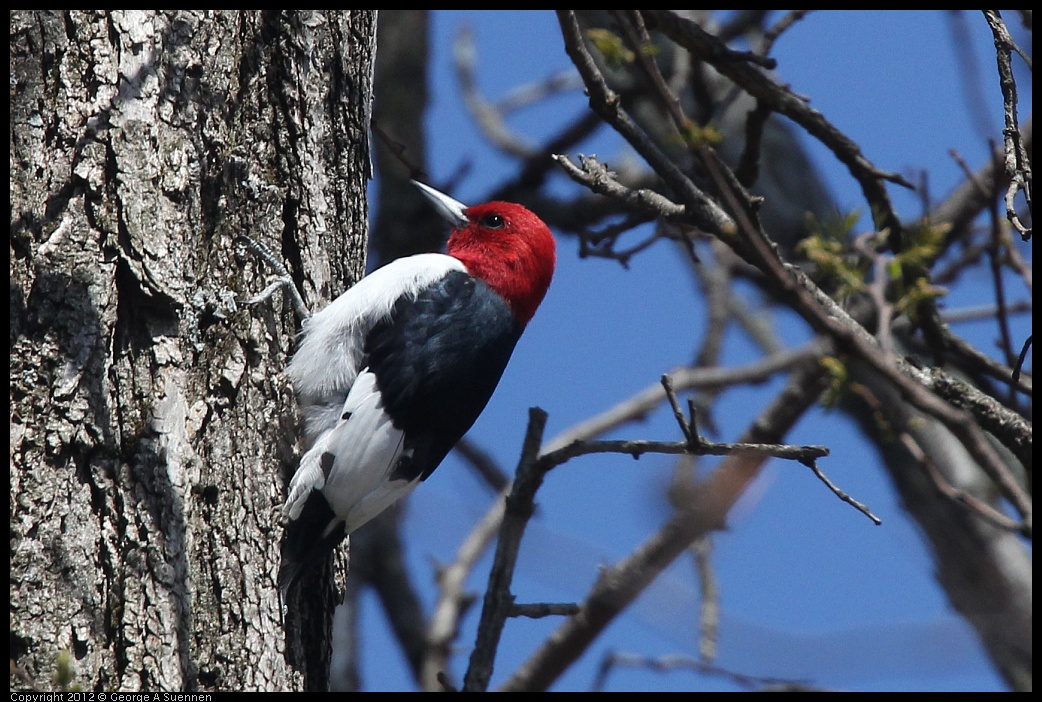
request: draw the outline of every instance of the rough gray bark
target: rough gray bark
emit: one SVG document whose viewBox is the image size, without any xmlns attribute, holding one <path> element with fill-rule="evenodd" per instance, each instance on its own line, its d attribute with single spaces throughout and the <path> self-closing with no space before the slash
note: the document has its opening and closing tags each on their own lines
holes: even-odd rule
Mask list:
<svg viewBox="0 0 1042 702">
<path fill-rule="evenodd" d="M 251 257 L 238 257 L 233 239 L 246 233 L 286 258 L 309 304 L 316 306 L 338 294 L 364 271 L 368 127 L 375 12 L 17 11 L 11 13 L 11 566 L 12 688 L 48 690 L 71 684 L 86 690 L 282 690 L 325 687 L 325 661 L 287 641 L 275 584 L 281 537 L 280 508 L 294 453 L 292 397 L 280 375 L 296 329 L 291 309 L 276 296 L 267 306 L 247 310 L 240 302 L 263 288 L 268 271 Z"/>
</svg>

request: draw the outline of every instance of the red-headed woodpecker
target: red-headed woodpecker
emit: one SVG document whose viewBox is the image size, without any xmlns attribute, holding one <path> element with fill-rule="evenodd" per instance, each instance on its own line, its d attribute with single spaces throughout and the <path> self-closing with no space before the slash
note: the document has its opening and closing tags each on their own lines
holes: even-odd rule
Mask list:
<svg viewBox="0 0 1042 702">
<path fill-rule="evenodd" d="M 284 512 L 287 533 L 279 579 L 285 595 L 305 570 L 324 559 L 344 538 L 410 492 L 436 468 L 482 412 L 497 385 L 519 337 L 543 299 L 552 278 L 556 258 L 554 237 L 540 218 L 519 204 L 496 202 L 467 207 L 433 188 L 415 183 L 453 227 L 446 253 L 425 253 L 398 259 L 376 270 L 304 322 L 301 342 L 286 372 L 295 389 L 304 420 L 306 451 L 292 480 Z"/>
</svg>

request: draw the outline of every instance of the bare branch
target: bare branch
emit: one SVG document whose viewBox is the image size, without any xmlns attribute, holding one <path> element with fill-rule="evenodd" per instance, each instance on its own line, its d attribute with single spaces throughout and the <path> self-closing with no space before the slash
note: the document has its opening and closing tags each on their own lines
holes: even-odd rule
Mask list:
<svg viewBox="0 0 1042 702">
<path fill-rule="evenodd" d="M 532 603 L 528 604 L 514 604 L 510 609 L 508 616 L 512 617 L 543 618 L 550 616 L 571 616 L 577 614 L 579 610 L 578 604 L 573 603 Z"/>
<path fill-rule="evenodd" d="M 720 466 L 691 496 L 657 533 L 616 566 L 604 570 L 580 607 L 580 613 L 570 618 L 501 686 L 504 691 L 528 691 L 545 690 L 577 658 L 585 651 L 596 636 L 638 596 L 693 540 L 712 530 L 722 528 L 731 507 L 759 472 L 764 459 L 764 454 L 741 452 L 725 459 Z M 793 376 L 786 388 L 763 412 L 743 437 L 755 442 L 776 440 L 781 437 L 816 399 L 824 388 L 816 363 L 809 363 Z"/>
<path fill-rule="evenodd" d="M 789 29 L 811 12 L 810 10 L 791 10 L 764 33 L 759 50 L 760 55 L 768 56 L 774 44 L 783 32 Z"/>
<path fill-rule="evenodd" d="M 825 145 L 844 163 L 861 186 L 866 199 L 871 206 L 877 230 L 889 229 L 899 240 L 903 230 L 882 181 L 886 180 L 912 189 L 911 185 L 899 174 L 879 170 L 862 154 L 859 146 L 837 129 L 822 115 L 785 87 L 774 82 L 770 77 L 735 54 L 716 38 L 693 23 L 668 10 L 645 10 L 641 12 L 650 23 L 740 86 L 759 101 L 796 122 Z"/>
<path fill-rule="evenodd" d="M 777 373 L 793 369 L 797 365 L 824 354 L 824 345 L 810 344 L 794 350 L 779 352 L 753 364 L 731 368 L 712 367 L 702 368 L 675 369 L 669 373 L 674 390 L 681 391 L 691 389 L 712 390 L 742 383 L 755 384 L 764 382 Z M 605 411 L 567 429 L 546 443 L 543 449 L 544 455 L 552 453 L 576 442 L 589 440 L 624 424 L 641 419 L 660 405 L 666 397 L 661 383 L 655 383 Z"/>
<path fill-rule="evenodd" d="M 839 488 L 829 479 L 823 473 L 817 465 L 816 461 L 803 461 L 804 465 L 810 468 L 819 479 L 838 497 L 843 501 L 853 506 L 865 515 L 877 525 L 882 524 L 882 520 L 872 513 L 868 507 L 859 501 L 855 500 Z"/>
<path fill-rule="evenodd" d="M 464 680 L 464 691 L 487 691 L 502 630 L 514 602 L 510 589 L 521 539 L 534 508 L 534 497 L 545 472 L 535 469 L 547 417 L 546 413 L 534 407 L 529 412 L 529 421 L 515 480 L 505 501 L 505 511 L 492 569 L 490 573 L 474 648 Z"/>
<path fill-rule="evenodd" d="M 994 36 L 1000 84 L 1003 96 L 1005 123 L 1004 135 L 1005 151 L 1005 170 L 1010 182 L 1005 199 L 1007 218 L 1025 241 L 1031 238 L 1031 228 L 1025 225 L 1016 212 L 1015 199 L 1018 192 L 1023 193 L 1030 214 L 1032 209 L 1031 185 L 1032 181 L 1030 158 L 1023 144 L 1019 128 L 1017 113 L 1018 96 L 1011 63 L 1011 51 L 1015 50 L 1030 67 L 1031 61 L 1015 44 L 997 10 L 983 10 L 984 14 Z"/>
<path fill-rule="evenodd" d="M 730 219 L 712 199 L 694 185 L 668 156 L 662 152 L 621 107 L 618 96 L 610 90 L 585 47 L 574 13 L 567 11 L 558 11 L 558 18 L 562 28 L 566 50 L 582 76 L 590 95 L 590 107 L 618 131 L 647 161 L 686 205 L 687 215 L 697 226 L 715 234 L 733 229 Z"/>
<path fill-rule="evenodd" d="M 788 691 L 816 691 L 800 681 L 778 678 L 753 676 L 727 670 L 703 660 L 696 660 L 686 656 L 674 655 L 652 658 L 643 656 L 610 652 L 606 654 L 598 670 L 598 674 L 593 685 L 593 691 L 602 691 L 612 669 L 620 666 L 641 667 L 660 672 L 667 672 L 677 670 L 688 670 L 724 678 L 737 685 L 748 689 L 767 688 L 778 688 Z"/>
<path fill-rule="evenodd" d="M 588 157 L 580 155 L 581 167 L 575 165 L 566 156 L 557 154 L 553 157 L 562 167 L 565 173 L 577 182 L 600 194 L 612 197 L 634 208 L 648 211 L 658 216 L 669 218 L 681 218 L 687 213 L 684 208 L 652 190 L 646 189 L 631 190 L 615 180 L 613 173 L 593 156 Z"/>
</svg>

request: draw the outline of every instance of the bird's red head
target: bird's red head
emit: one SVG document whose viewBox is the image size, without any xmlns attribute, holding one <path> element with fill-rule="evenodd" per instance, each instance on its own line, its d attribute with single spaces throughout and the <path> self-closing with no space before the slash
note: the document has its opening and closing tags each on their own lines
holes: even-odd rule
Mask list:
<svg viewBox="0 0 1042 702">
<path fill-rule="evenodd" d="M 528 324 L 543 299 L 551 281 L 556 262 L 556 247 L 554 238 L 545 223 L 527 208 L 515 203 L 494 202 L 468 207 L 430 186 L 412 181 L 454 228 L 447 245 L 447 253 L 461 261 L 470 274 L 483 280 L 507 302 L 522 325 Z"/>
<path fill-rule="evenodd" d="M 523 326 L 527 324 L 542 301 L 551 281 L 556 262 L 556 245 L 552 234 L 544 222 L 530 210 L 518 204 L 503 202 L 490 202 L 465 209 L 466 222 L 452 231 L 447 246 L 447 253 L 463 262 L 470 273 L 483 280 L 506 300 Z"/>
</svg>

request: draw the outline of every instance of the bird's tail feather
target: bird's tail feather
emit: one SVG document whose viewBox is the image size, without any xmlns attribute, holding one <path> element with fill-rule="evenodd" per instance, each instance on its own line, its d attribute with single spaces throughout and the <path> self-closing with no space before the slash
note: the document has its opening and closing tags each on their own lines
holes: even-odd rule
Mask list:
<svg viewBox="0 0 1042 702">
<path fill-rule="evenodd" d="M 306 572 L 313 569 L 323 561 L 346 536 L 345 522 L 336 520 L 335 514 L 319 491 L 312 491 L 304 508 L 297 519 L 289 521 L 286 525 L 279 576 L 279 586 L 284 602 L 288 601 L 289 594 Z"/>
</svg>

